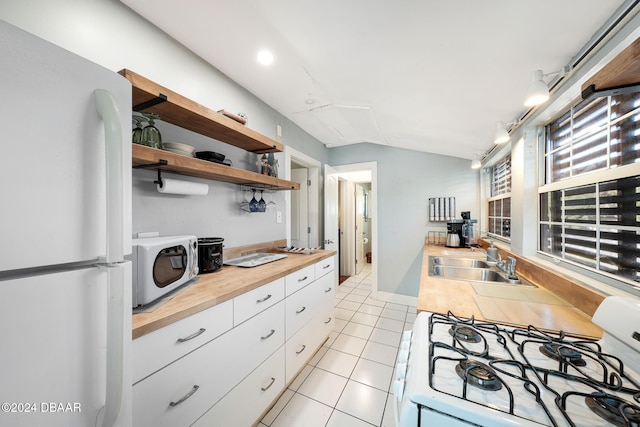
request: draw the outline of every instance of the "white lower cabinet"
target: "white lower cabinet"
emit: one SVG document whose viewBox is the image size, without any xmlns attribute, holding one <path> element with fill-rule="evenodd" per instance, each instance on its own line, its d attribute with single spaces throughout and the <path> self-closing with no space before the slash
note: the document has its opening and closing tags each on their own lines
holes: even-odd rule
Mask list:
<svg viewBox="0 0 640 427">
<path fill-rule="evenodd" d="M 285 378 L 285 368 L 284 345 L 271 356 L 198 420 L 193 427 L 246 427 L 251 426 L 278 396 L 286 385 Z"/>
<path fill-rule="evenodd" d="M 284 316 L 283 303 L 281 302 L 250 319 L 238 327 L 231 330 L 133 386 L 134 426 L 139 427 L 170 427 L 189 426 L 263 361 L 284 343 Z"/>
<path fill-rule="evenodd" d="M 278 396 L 327 338 L 333 326 L 333 306 L 337 278 L 334 271 L 334 258 L 324 260 L 235 298 L 200 315 L 195 315 L 134 341 L 134 349 L 138 345 L 140 351 L 134 352 L 134 364 L 137 379 L 144 378 L 133 385 L 133 425 L 137 427 L 228 426 L 251 426 Z M 174 350 L 172 346 L 176 336 L 188 339 L 189 344 Z M 195 327 L 194 338 L 189 336 Z"/>
</svg>

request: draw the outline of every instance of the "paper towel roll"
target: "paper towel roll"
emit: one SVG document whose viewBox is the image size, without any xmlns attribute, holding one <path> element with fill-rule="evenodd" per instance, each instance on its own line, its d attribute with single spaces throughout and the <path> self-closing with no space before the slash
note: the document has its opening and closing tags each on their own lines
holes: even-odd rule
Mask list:
<svg viewBox="0 0 640 427">
<path fill-rule="evenodd" d="M 207 195 L 210 187 L 206 184 L 198 183 L 187 181 L 171 179 L 162 178 L 161 183 L 156 184 L 158 192 L 166 194 L 196 195 Z"/>
</svg>

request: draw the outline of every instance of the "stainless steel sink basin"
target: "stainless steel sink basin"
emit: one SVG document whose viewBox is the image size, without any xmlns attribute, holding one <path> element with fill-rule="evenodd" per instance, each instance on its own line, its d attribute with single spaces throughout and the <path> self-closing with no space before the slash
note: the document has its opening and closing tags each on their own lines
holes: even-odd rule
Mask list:
<svg viewBox="0 0 640 427">
<path fill-rule="evenodd" d="M 481 281 L 502 282 L 507 282 L 508 280 L 499 272 L 486 268 L 471 268 L 457 267 L 438 265 L 434 265 L 434 267 L 431 271 L 433 272 L 433 276 L 448 278 L 459 280 Z"/>
<path fill-rule="evenodd" d="M 457 280 L 482 282 L 487 283 L 508 284 L 530 286 L 536 286 L 525 281 L 524 282 L 517 278 L 510 278 L 507 274 L 495 267 L 491 267 L 486 261 L 467 258 L 452 258 L 433 256 L 429 256 L 429 276 Z"/>
<path fill-rule="evenodd" d="M 448 266 L 457 267 L 480 268 L 490 268 L 489 264 L 482 260 L 467 258 L 453 258 L 437 257 L 433 257 L 433 264 L 436 265 Z"/>
</svg>

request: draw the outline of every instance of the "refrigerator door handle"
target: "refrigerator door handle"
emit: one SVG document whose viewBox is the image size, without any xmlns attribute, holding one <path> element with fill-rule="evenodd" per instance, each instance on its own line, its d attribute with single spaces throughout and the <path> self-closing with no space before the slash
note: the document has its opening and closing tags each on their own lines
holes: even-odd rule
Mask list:
<svg viewBox="0 0 640 427">
<path fill-rule="evenodd" d="M 123 392 L 124 312 L 124 284 L 127 283 L 124 262 L 124 235 L 124 202 L 123 139 L 119 111 L 113 96 L 106 90 L 97 88 L 94 92 L 97 112 L 103 121 L 105 132 L 106 184 L 107 233 L 106 240 L 106 252 L 103 266 L 107 271 L 108 276 L 107 315 L 106 384 L 105 403 L 96 420 L 96 426 L 111 427 L 115 424 L 121 409 Z"/>
<path fill-rule="evenodd" d="M 112 95 L 106 89 L 96 89 L 94 92 L 97 112 L 103 120 L 105 131 L 106 184 L 107 232 L 106 263 L 121 262 L 124 258 L 124 252 L 123 248 L 124 240 L 123 232 L 124 228 L 124 199 L 123 142 L 122 129 L 118 107 Z"/>
<path fill-rule="evenodd" d="M 105 404 L 101 409 L 96 420 L 96 427 L 113 427 L 119 415 L 122 403 L 124 379 L 124 330 L 125 326 L 124 317 L 125 296 L 124 291 L 128 273 L 130 274 L 129 262 L 125 262 L 119 265 L 99 266 L 107 271 L 107 337 L 106 360 L 106 381 Z"/>
</svg>

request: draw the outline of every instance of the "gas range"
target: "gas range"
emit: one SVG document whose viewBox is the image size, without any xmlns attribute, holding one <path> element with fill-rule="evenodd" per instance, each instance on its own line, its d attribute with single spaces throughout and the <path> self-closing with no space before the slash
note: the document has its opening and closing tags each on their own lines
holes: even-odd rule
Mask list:
<svg viewBox="0 0 640 427">
<path fill-rule="evenodd" d="M 458 317 L 453 314 L 419 313 L 412 331 L 405 332 L 398 358 L 394 388 L 398 426 L 558 426 L 640 426 L 640 301 L 631 298 L 609 297 L 600 305 L 592 321 L 604 329 L 603 339 L 596 341 L 568 337 L 562 332 L 541 331 L 534 326 L 516 328 Z"/>
</svg>

